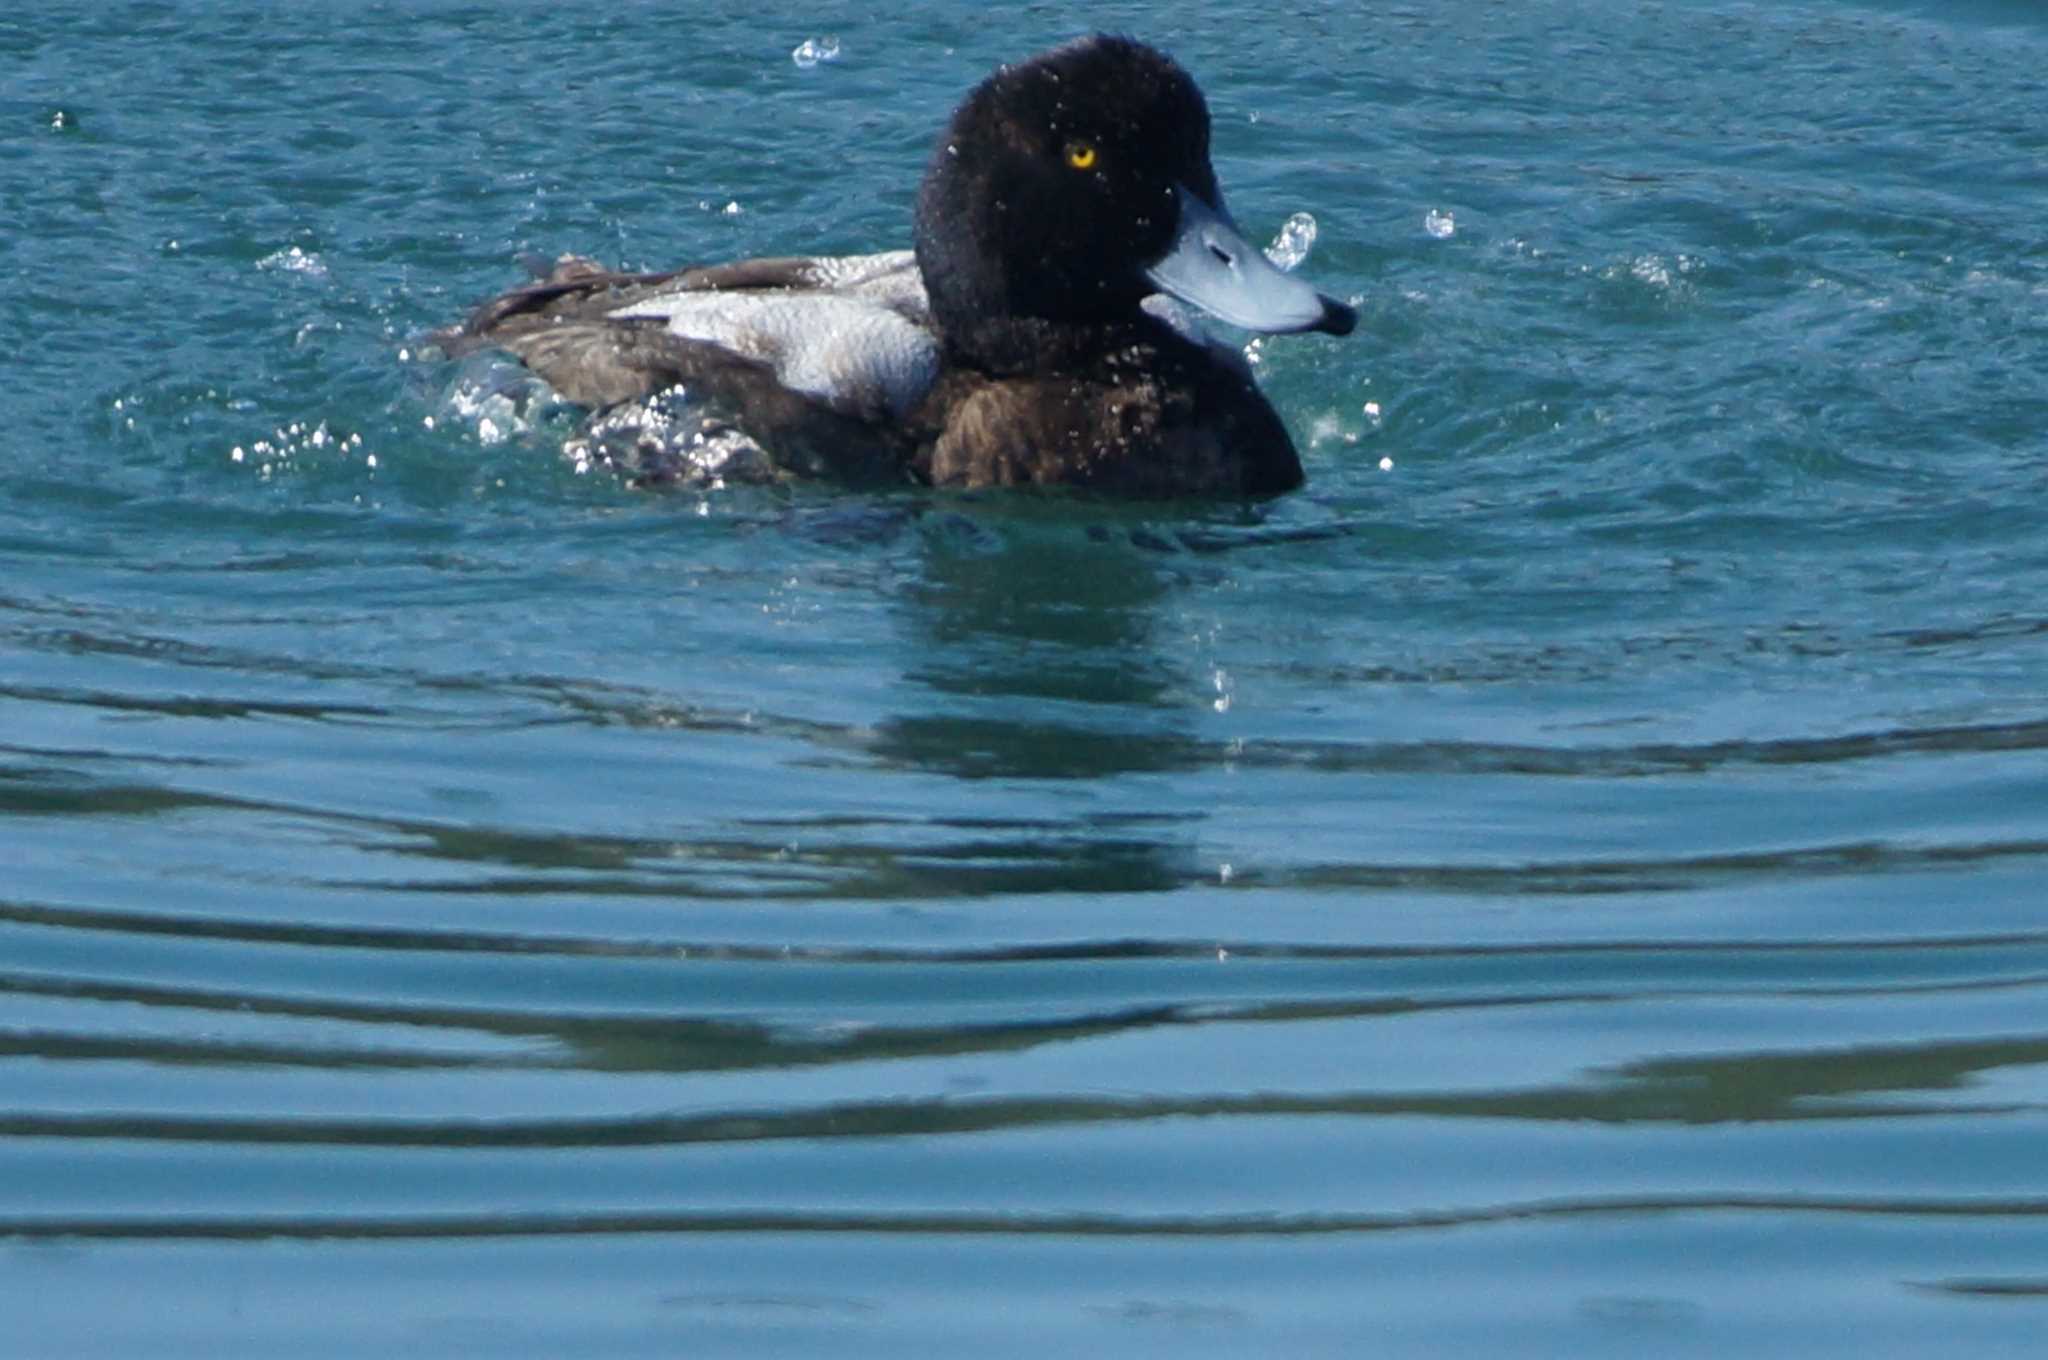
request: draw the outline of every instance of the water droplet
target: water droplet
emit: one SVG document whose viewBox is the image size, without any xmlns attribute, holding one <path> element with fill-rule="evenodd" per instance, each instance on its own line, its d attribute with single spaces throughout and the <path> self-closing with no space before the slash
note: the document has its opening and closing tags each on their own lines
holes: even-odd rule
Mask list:
<svg viewBox="0 0 2048 1360">
<path fill-rule="evenodd" d="M 1311 213 L 1297 212 L 1286 221 L 1265 254 L 1281 270 L 1292 270 L 1305 260 L 1319 234 L 1317 224 Z"/>
</svg>

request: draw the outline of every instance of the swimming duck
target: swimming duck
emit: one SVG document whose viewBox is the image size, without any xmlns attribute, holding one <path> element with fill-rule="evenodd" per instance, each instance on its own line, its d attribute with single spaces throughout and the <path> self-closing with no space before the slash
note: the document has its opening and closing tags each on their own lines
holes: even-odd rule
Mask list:
<svg viewBox="0 0 2048 1360">
<path fill-rule="evenodd" d="M 587 435 L 617 435 L 603 447 L 643 481 L 671 480 L 710 468 L 965 487 L 1060 484 L 1128 496 L 1271 495 L 1300 485 L 1303 471 L 1286 430 L 1235 350 L 1208 340 L 1173 298 L 1245 330 L 1349 334 L 1355 311 L 1273 266 L 1232 223 L 1209 159 L 1209 110 L 1195 81 L 1162 52 L 1128 38 L 1095 34 L 997 70 L 960 103 L 935 147 L 916 202 L 913 250 L 860 256 L 756 259 L 658 274 L 621 274 L 566 256 L 539 280 L 498 297 L 433 339 L 452 357 L 489 346 L 508 351 L 564 398 L 594 411 Z M 695 414 L 679 447 L 674 422 L 646 414 L 679 394 Z"/>
</svg>

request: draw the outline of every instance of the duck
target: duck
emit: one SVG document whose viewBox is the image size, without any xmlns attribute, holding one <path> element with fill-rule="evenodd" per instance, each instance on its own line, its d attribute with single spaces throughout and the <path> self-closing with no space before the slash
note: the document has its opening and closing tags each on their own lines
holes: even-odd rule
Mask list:
<svg viewBox="0 0 2048 1360">
<path fill-rule="evenodd" d="M 860 255 L 756 258 L 655 273 L 619 272 L 570 254 L 431 338 L 450 359 L 487 349 L 508 353 L 557 396 L 590 412 L 572 451 L 613 464 L 637 483 L 818 478 L 942 488 L 1059 487 L 1122 497 L 1269 497 L 1301 486 L 1305 473 L 1287 431 L 1238 349 L 1207 336 L 1194 313 L 1252 332 L 1350 334 L 1357 311 L 1273 264 L 1234 224 L 1210 160 L 1210 111 L 1197 82 L 1164 52 L 1130 37 L 1094 33 L 997 69 L 960 101 L 935 144 L 915 201 L 911 248 Z"/>
</svg>

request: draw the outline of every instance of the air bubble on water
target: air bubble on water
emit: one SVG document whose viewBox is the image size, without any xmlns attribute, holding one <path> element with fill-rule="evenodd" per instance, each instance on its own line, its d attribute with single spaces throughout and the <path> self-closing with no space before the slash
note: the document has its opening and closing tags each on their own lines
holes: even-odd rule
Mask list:
<svg viewBox="0 0 2048 1360">
<path fill-rule="evenodd" d="M 1456 227 L 1453 212 L 1431 208 L 1425 215 L 1424 228 L 1428 235 L 1436 239 L 1447 239 L 1455 235 Z"/>
<path fill-rule="evenodd" d="M 823 63 L 837 62 L 841 54 L 839 40 L 832 35 L 821 38 L 807 38 L 792 51 L 791 55 L 793 63 L 800 68 L 808 69 Z"/>
<path fill-rule="evenodd" d="M 1318 233 L 1317 221 L 1308 212 L 1297 212 L 1288 218 L 1265 253 L 1271 262 L 1282 270 L 1293 270 L 1305 260 L 1314 244 Z"/>
<path fill-rule="evenodd" d="M 246 446 L 237 443 L 227 451 L 228 461 L 238 464 L 253 464 L 259 476 L 269 478 L 279 471 L 292 469 L 308 456 L 332 448 L 344 452 L 363 443 L 361 433 L 339 434 L 325 422 L 293 421 L 273 428 L 270 437 L 256 439 Z"/>
</svg>

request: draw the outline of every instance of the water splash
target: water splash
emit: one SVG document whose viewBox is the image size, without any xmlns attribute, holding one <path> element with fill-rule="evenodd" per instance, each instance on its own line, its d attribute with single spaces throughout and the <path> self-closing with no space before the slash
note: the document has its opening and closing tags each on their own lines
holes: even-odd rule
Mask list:
<svg viewBox="0 0 2048 1360">
<path fill-rule="evenodd" d="M 1632 277 L 1655 288 L 1668 288 L 1672 284 L 1673 276 L 1671 269 L 1661 257 L 1654 255 L 1643 255 L 1629 262 L 1628 271 Z"/>
<path fill-rule="evenodd" d="M 282 270 L 314 277 L 324 277 L 328 272 L 327 267 L 316 252 L 308 252 L 295 245 L 285 250 L 278 251 L 257 261 L 256 268 L 263 271 Z"/>
<path fill-rule="evenodd" d="M 1456 227 L 1454 214 L 1447 210 L 1439 210 L 1432 208 L 1425 215 L 1424 228 L 1428 235 L 1436 239 L 1447 239 L 1455 235 Z"/>
<path fill-rule="evenodd" d="M 794 64 L 801 68 L 809 69 L 823 63 L 837 62 L 841 54 L 839 41 L 834 35 L 821 38 L 808 38 L 792 50 L 791 56 Z"/>
<path fill-rule="evenodd" d="M 425 417 L 424 424 L 429 430 L 443 424 L 471 431 L 481 446 L 492 447 L 530 434 L 558 401 L 551 389 L 523 367 L 497 355 L 480 355 L 466 362 L 443 396 L 435 412 Z"/>
<path fill-rule="evenodd" d="M 638 486 L 682 486 L 705 490 L 721 490 L 730 482 L 774 482 L 781 476 L 763 446 L 736 426 L 704 411 L 680 383 L 647 398 L 613 407 L 564 444 L 563 452 L 580 476 L 601 468 L 619 473 Z"/>
</svg>

